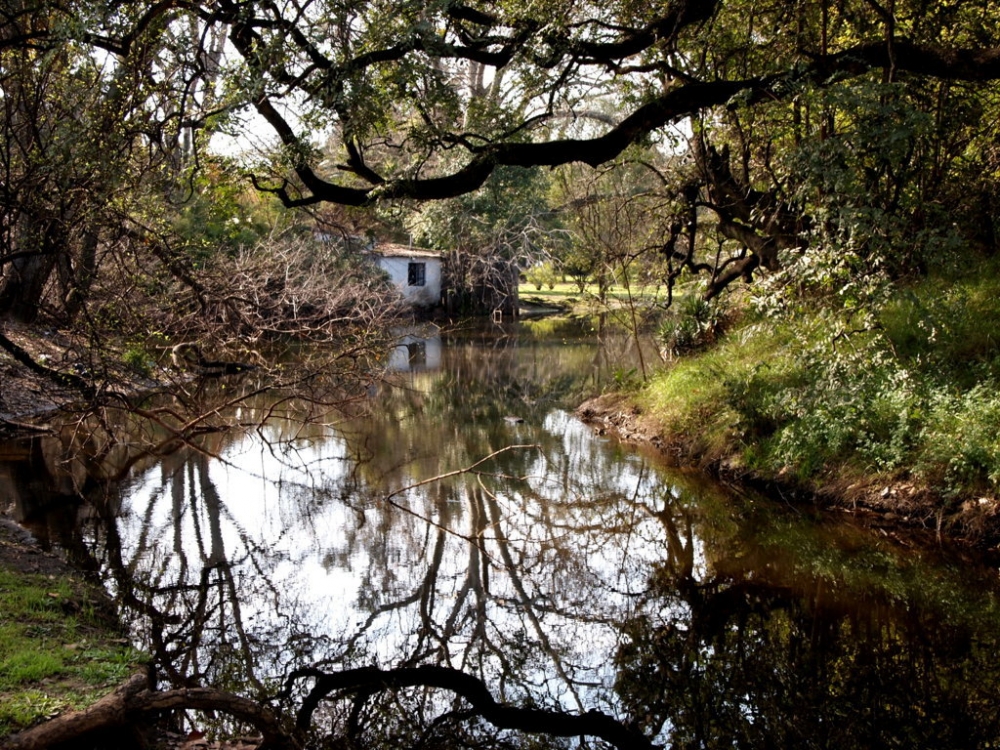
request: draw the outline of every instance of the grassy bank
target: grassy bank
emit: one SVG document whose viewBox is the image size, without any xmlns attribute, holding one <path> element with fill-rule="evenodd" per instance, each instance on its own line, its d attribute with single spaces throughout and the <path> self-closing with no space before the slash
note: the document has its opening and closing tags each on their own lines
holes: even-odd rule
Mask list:
<svg viewBox="0 0 1000 750">
<path fill-rule="evenodd" d="M 141 654 L 130 648 L 117 627 L 115 616 L 103 593 L 75 575 L 58 559 L 45 555 L 14 536 L 9 525 L 0 530 L 0 738 L 72 709 L 84 708 L 105 694 L 135 671 L 142 658 Z"/>
<path fill-rule="evenodd" d="M 798 485 L 814 491 L 897 509 L 926 522 L 960 524 L 960 533 L 978 534 L 998 512 L 1000 486 L 1000 282 L 994 268 L 982 269 L 975 276 L 930 278 L 895 290 L 876 309 L 845 311 L 840 298 L 796 303 L 776 316 L 750 311 L 711 348 L 681 357 L 636 395 L 642 409 L 678 452 L 766 480 Z"/>
<path fill-rule="evenodd" d="M 519 287 L 519 297 L 523 300 L 534 300 L 562 307 L 599 307 L 599 287 L 595 284 L 586 284 L 582 293 L 577 283 L 557 282 L 550 285 L 543 285 L 540 289 L 536 284 L 522 283 Z M 610 306 L 626 303 L 630 298 L 640 304 L 645 305 L 664 301 L 667 291 L 658 287 L 638 285 L 629 290 L 620 285 L 614 285 L 605 290 L 606 301 Z"/>
</svg>

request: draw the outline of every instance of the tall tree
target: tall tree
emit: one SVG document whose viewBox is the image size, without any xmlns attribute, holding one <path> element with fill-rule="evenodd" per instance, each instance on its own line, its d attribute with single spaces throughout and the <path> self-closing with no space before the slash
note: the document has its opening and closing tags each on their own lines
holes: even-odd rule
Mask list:
<svg viewBox="0 0 1000 750">
<path fill-rule="evenodd" d="M 993 83 L 1000 75 L 1000 36 L 996 11 L 985 4 L 947 3 L 932 8 L 916 0 L 776 3 L 739 0 L 675 0 L 651 9 L 620 1 L 600 6 L 570 1 L 523 4 L 372 2 L 313 3 L 306 12 L 266 2 L 218 12 L 233 24 L 231 38 L 254 84 L 252 104 L 283 143 L 285 160 L 273 175 L 256 175 L 258 187 L 276 193 L 289 207 L 326 202 L 363 206 L 398 199 L 436 200 L 474 192 L 500 167 L 558 166 L 576 162 L 597 166 L 617 157 L 632 144 L 656 141 L 667 126 L 698 122 L 694 152 L 698 174 L 678 197 L 715 212 L 715 228 L 733 247 L 733 254 L 711 266 L 710 296 L 761 267 L 776 269 L 781 249 L 806 245 L 813 227 L 797 184 L 775 168 L 783 151 L 838 136 L 852 117 L 849 97 L 824 96 L 859 86 L 893 86 L 895 97 L 922 111 L 925 94 L 936 86 L 996 95 Z M 455 70 L 467 65 L 479 86 L 500 80 L 517 92 L 518 107 L 501 105 L 477 114 L 468 93 L 448 84 Z M 318 125 L 341 132 L 341 159 L 320 162 L 310 144 L 310 130 Z M 882 198 L 913 176 L 882 164 Z M 599 98 L 615 102 L 616 115 L 585 119 Z M 566 115 L 576 116 L 574 128 L 562 127 Z"/>
<path fill-rule="evenodd" d="M 158 170 L 179 141 L 197 107 L 186 104 L 183 90 L 163 62 L 168 49 L 160 37 L 171 20 L 168 16 L 130 18 L 132 7 L 115 14 L 83 2 L 67 5 L 24 0 L 0 19 L 0 74 L 4 93 L 0 106 L 0 214 L 0 316 L 32 322 L 44 308 L 63 320 L 72 320 L 77 314 L 109 250 L 137 249 L 138 217 L 150 214 L 142 199 L 163 184 Z M 106 34 L 113 29 L 121 35 L 112 45 Z"/>
<path fill-rule="evenodd" d="M 917 225 L 924 221 L 907 191 L 916 181 L 928 205 L 946 190 L 971 215 L 986 216 L 996 204 L 995 157 L 988 154 L 1000 67 L 1000 19 L 991 4 L 913 0 L 801 0 L 791 3 L 738 0 L 673 0 L 649 8 L 624 0 L 598 5 L 574 0 L 501 3 L 397 0 L 160 2 L 116 7 L 21 0 L 0 20 L 5 88 L 39 91 L 37 76 L 75 55 L 97 69 L 74 95 L 93 94 L 73 111 L 104 112 L 105 135 L 127 133 L 117 148 L 94 136 L 100 156 L 173 143 L 184 164 L 195 162 L 186 146 L 218 109 L 224 33 L 236 61 L 226 77 L 226 91 L 265 120 L 280 144 L 280 159 L 250 178 L 288 206 L 367 206 L 399 200 L 439 200 L 474 193 L 500 168 L 605 164 L 635 143 L 657 143 L 666 128 L 695 122 L 695 172 L 677 198 L 715 213 L 714 228 L 732 250 L 710 269 L 709 296 L 762 267 L 776 268 L 781 250 L 807 245 L 823 210 L 810 211 L 831 189 L 818 183 L 804 189 L 785 156 L 816 143 L 842 144 L 850 166 L 892 211 L 908 209 Z M 23 315 L 41 280 L 51 277 L 59 227 L 83 226 L 68 209 L 46 204 L 24 226 L 24 247 L 9 245 L 0 264 L 4 276 L 1 312 Z M 854 151 L 843 136 L 858 131 L 855 113 L 864 90 L 887 86 L 875 99 L 936 118 L 936 130 L 926 137 L 898 132 L 898 142 L 911 144 L 882 164 Z M 58 133 L 21 133 L 19 122 L 31 121 L 31 97 L 5 96 L 11 152 L 7 192 L 11 194 L 23 169 L 18 153 L 52 153 Z M 978 175 L 975 200 L 962 199 L 951 186 L 964 184 L 959 173 Z M 333 132 L 336 154 L 325 153 L 317 146 Z M 992 220 L 980 239 L 993 242 Z M 665 252 L 672 252 L 673 235 L 664 238 Z M 67 75 L 83 69 L 65 62 Z M 10 213 L 22 205 L 8 197 Z"/>
</svg>

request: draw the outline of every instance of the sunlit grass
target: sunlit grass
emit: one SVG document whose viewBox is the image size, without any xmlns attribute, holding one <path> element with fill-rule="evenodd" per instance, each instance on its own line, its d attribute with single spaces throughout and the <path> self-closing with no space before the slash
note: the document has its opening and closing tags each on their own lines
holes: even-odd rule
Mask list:
<svg viewBox="0 0 1000 750">
<path fill-rule="evenodd" d="M 101 615 L 94 601 L 95 593 L 82 583 L 72 579 L 23 574 L 0 569 L 0 737 L 32 725 L 64 710 L 85 707 L 126 678 L 142 660 L 142 655 L 129 647 L 120 637 L 113 622 Z"/>
<path fill-rule="evenodd" d="M 688 434 L 693 430 L 706 428 L 710 432 L 723 428 L 726 422 L 724 404 L 725 390 L 719 375 L 723 354 L 722 348 L 711 352 L 684 358 L 662 375 L 651 381 L 643 397 L 647 410 L 659 420 L 669 432 Z"/>
<path fill-rule="evenodd" d="M 693 444 L 695 452 L 714 454 L 732 451 L 734 445 L 744 443 L 748 432 L 757 432 L 760 426 L 749 422 L 767 418 L 767 397 L 771 391 L 800 378 L 799 365 L 786 356 L 791 349 L 801 346 L 803 339 L 788 325 L 758 324 L 736 329 L 725 336 L 714 346 L 699 353 L 683 356 L 653 379 L 644 398 L 645 408 L 663 423 L 669 433 L 685 435 Z"/>
<path fill-rule="evenodd" d="M 728 333 L 709 350 L 683 356 L 656 376 L 641 397 L 645 407 L 682 446 L 703 457 L 724 457 L 766 477 L 791 476 L 807 482 L 826 476 L 908 477 L 937 491 L 944 499 L 1000 493 L 1000 341 L 1000 279 L 987 273 L 964 279 L 931 279 L 902 290 L 884 307 L 874 325 L 858 325 L 838 310 L 816 306 L 784 319 L 750 319 Z"/>
<path fill-rule="evenodd" d="M 534 297 L 561 299 L 569 297 L 578 298 L 586 294 L 586 290 L 582 293 L 576 284 L 564 283 L 557 283 L 551 288 L 547 285 L 543 285 L 539 289 L 535 284 L 520 284 L 518 292 L 521 298 Z"/>
<path fill-rule="evenodd" d="M 551 287 L 544 285 L 539 290 L 535 284 L 526 283 L 519 286 L 519 296 L 521 300 L 537 298 L 541 301 L 562 304 L 577 304 L 594 303 L 598 302 L 599 288 L 594 284 L 587 284 L 582 292 L 576 283 L 558 282 Z M 647 304 L 664 300 L 667 292 L 662 287 L 633 285 L 631 291 L 620 285 L 609 287 L 606 293 L 609 300 L 617 302 L 628 300 L 630 296 L 635 302 Z"/>
</svg>

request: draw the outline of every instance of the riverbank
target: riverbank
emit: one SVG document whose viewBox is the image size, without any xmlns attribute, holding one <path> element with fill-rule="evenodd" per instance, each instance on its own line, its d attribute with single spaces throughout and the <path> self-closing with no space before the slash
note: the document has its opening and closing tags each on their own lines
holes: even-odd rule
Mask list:
<svg viewBox="0 0 1000 750">
<path fill-rule="evenodd" d="M 50 420 L 62 411 L 82 402 L 91 401 L 100 394 L 119 393 L 140 393 L 164 387 L 165 383 L 154 379 L 153 355 L 142 346 L 114 340 L 113 334 L 108 333 L 99 352 L 90 350 L 91 343 L 82 334 L 0 321 L 0 336 L 4 343 L 0 348 L 0 437 L 46 431 Z"/>
<path fill-rule="evenodd" d="M 6 518 L 0 517 L 0 747 L 6 736 L 70 710 L 81 710 L 98 701 L 137 669 L 144 656 L 130 647 L 119 625 L 114 606 L 100 587 L 89 581 L 58 555 L 41 550 L 30 534 Z"/>
<path fill-rule="evenodd" d="M 689 348 L 644 382 L 621 395 L 601 397 L 582 406 L 579 415 L 599 428 L 618 433 L 625 441 L 650 444 L 679 464 L 696 465 L 721 477 L 764 486 L 839 510 L 873 514 L 882 523 L 917 528 L 982 549 L 1000 546 L 1000 343 L 1000 280 L 985 267 L 961 277 L 928 277 L 891 289 L 880 303 L 869 308 L 845 308 L 839 298 L 797 297 L 777 311 L 745 304 L 721 332 L 713 331 L 710 341 Z"/>
<path fill-rule="evenodd" d="M 61 715 L 90 708 L 138 670 L 147 657 L 131 647 L 120 624 L 115 606 L 99 583 L 90 580 L 59 554 L 43 550 L 32 535 L 5 515 L 11 510 L 0 505 L 0 748 L 7 737 Z M 0 351 L 0 439 L 48 431 L 50 421 L 84 397 L 79 389 L 21 361 L 7 351 Z M 43 368 L 75 374 L 86 360 L 86 343 L 64 332 L 31 328 L 8 323 L 0 327 L 0 333 Z M 146 381 L 122 371 L 114 385 L 124 391 L 145 386 Z M 135 746 L 127 734 L 105 738 L 116 746 Z"/>
<path fill-rule="evenodd" d="M 590 399 L 577 408 L 577 416 L 601 435 L 609 435 L 629 446 L 650 449 L 673 465 L 694 468 L 708 473 L 721 480 L 751 486 L 765 493 L 779 495 L 784 499 L 867 517 L 869 525 L 917 529 L 931 534 L 939 542 L 943 536 L 978 547 L 989 547 L 1000 543 L 1000 520 L 993 505 L 969 504 L 958 513 L 945 517 L 940 511 L 941 503 L 930 488 L 910 482 L 874 477 L 827 477 L 811 482 L 796 481 L 788 476 L 765 476 L 747 468 L 736 450 L 729 452 L 706 451 L 698 436 L 687 434 L 670 434 L 656 418 L 646 412 L 632 393 L 610 393 Z"/>
<path fill-rule="evenodd" d="M 40 428 L 45 416 L 81 397 L 80 393 L 68 385 L 60 383 L 15 358 L 11 353 L 0 349 L 0 437 L 22 431 L 32 431 Z M 76 343 L 72 337 L 53 331 L 37 331 L 26 326 L 5 323 L 0 325 L 0 333 L 38 363 L 61 363 L 75 351 Z"/>
</svg>

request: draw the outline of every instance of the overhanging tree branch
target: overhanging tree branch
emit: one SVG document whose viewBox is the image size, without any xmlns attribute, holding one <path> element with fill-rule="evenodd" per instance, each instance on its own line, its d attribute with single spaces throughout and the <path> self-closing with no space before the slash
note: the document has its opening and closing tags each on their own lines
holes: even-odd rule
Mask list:
<svg viewBox="0 0 1000 750">
<path fill-rule="evenodd" d="M 861 44 L 834 55 L 816 58 L 809 66 L 782 73 L 731 81 L 692 82 L 680 83 L 638 108 L 600 136 L 523 142 L 499 142 L 468 148 L 471 158 L 462 166 L 446 175 L 390 178 L 379 175 L 379 184 L 368 187 L 349 186 L 321 178 L 304 157 L 294 164 L 293 169 L 308 193 L 296 198 L 282 192 L 277 193 L 286 206 L 300 206 L 326 202 L 359 207 L 401 199 L 425 201 L 453 198 L 479 189 L 498 166 L 551 167 L 580 162 L 596 167 L 615 159 L 628 148 L 659 129 L 719 106 L 744 106 L 786 100 L 799 89 L 795 84 L 808 83 L 820 86 L 864 74 L 891 63 L 900 71 L 915 75 L 973 81 L 1000 79 L 1000 50 L 946 49 L 899 42 L 894 49 L 895 59 L 890 62 L 884 43 Z M 308 153 L 307 145 L 275 108 L 270 98 L 264 95 L 255 103 L 259 113 L 268 121 L 287 149 L 298 154 Z"/>
<path fill-rule="evenodd" d="M 436 665 L 384 670 L 370 667 L 327 673 L 312 668 L 295 671 L 286 682 L 286 694 L 290 693 L 296 680 L 314 677 L 314 685 L 303 702 L 296 721 L 298 728 L 302 731 L 311 725 L 312 715 L 322 701 L 337 692 L 370 694 L 413 687 L 437 688 L 455 693 L 471 705 L 474 713 L 498 728 L 559 737 L 589 736 L 599 738 L 622 750 L 652 750 L 654 746 L 644 735 L 602 712 L 593 710 L 581 715 L 534 708 L 524 708 L 498 703 L 481 680 L 458 670 Z"/>
<path fill-rule="evenodd" d="M 438 666 L 420 666 L 386 670 L 370 667 L 327 673 L 314 668 L 298 669 L 288 677 L 282 698 L 289 698 L 297 680 L 311 678 L 316 680 L 299 709 L 294 727 L 288 725 L 264 703 L 214 688 L 184 688 L 162 691 L 150 689 L 148 675 L 135 675 L 112 693 L 85 710 L 69 713 L 5 739 L 3 750 L 39 750 L 72 742 L 97 731 L 126 726 L 166 711 L 185 710 L 221 713 L 254 726 L 262 735 L 261 750 L 301 750 L 312 725 L 313 715 L 321 703 L 335 694 L 339 700 L 353 695 L 367 697 L 409 688 L 429 688 L 450 691 L 468 703 L 471 709 L 450 715 L 464 720 L 479 717 L 500 729 L 556 737 L 588 736 L 600 739 L 621 750 L 653 750 L 655 746 L 639 731 L 600 711 L 592 710 L 582 714 L 509 705 L 497 702 L 483 681 L 459 670 Z"/>
</svg>

